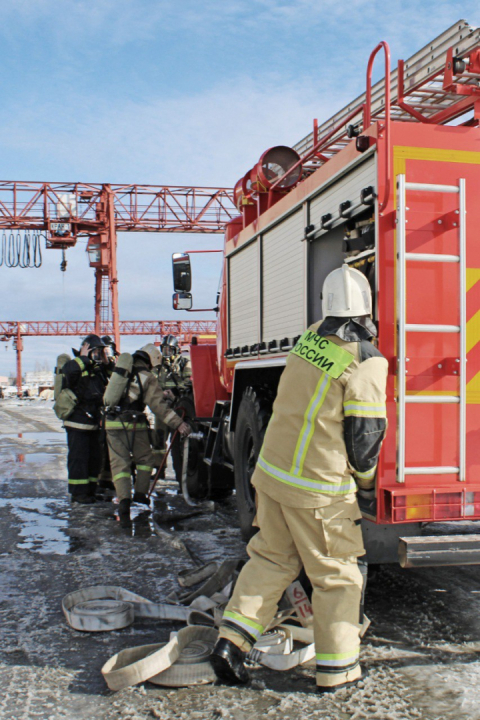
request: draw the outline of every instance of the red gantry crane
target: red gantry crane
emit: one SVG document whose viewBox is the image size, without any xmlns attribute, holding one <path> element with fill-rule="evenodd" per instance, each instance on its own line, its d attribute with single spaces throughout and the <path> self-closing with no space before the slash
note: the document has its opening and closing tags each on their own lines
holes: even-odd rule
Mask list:
<svg viewBox="0 0 480 720">
<path fill-rule="evenodd" d="M 74 246 L 79 238 L 86 238 L 90 265 L 95 269 L 95 291 L 94 322 L 0 322 L 0 335 L 4 340 L 13 339 L 17 355 L 17 387 L 21 393 L 21 357 L 23 336 L 102 334 L 111 334 L 119 347 L 120 335 L 167 334 L 185 335 L 185 342 L 194 334 L 214 331 L 214 321 L 120 321 L 118 307 L 117 232 L 223 233 L 226 225 L 237 213 L 233 200 L 233 189 L 202 187 L 0 181 L 0 264 L 9 267 L 39 267 L 41 263 L 41 243 L 44 236 L 47 249 L 60 249 L 63 254 L 61 269 L 66 269 L 65 250 Z"/>
<path fill-rule="evenodd" d="M 118 345 L 120 333 L 118 307 L 117 232 L 223 233 L 225 226 L 237 213 L 233 200 L 233 190 L 224 188 L 209 188 L 174 186 L 125 185 L 0 181 L 0 265 L 27 267 L 37 266 L 41 263 L 40 233 L 45 235 L 47 248 L 65 250 L 74 246 L 80 237 L 86 238 L 90 264 L 95 270 L 95 332 L 99 334 L 105 332 L 106 323 L 112 322 L 112 333 Z"/>
<path fill-rule="evenodd" d="M 22 374 L 21 355 L 23 348 L 23 337 L 82 336 L 96 332 L 96 327 L 94 321 L 0 321 L 0 341 L 13 341 L 16 352 L 16 375 L 17 393 L 20 397 L 22 393 Z M 199 336 L 202 340 L 214 339 L 216 320 L 173 321 L 156 321 L 152 320 L 140 321 L 130 321 L 120 321 L 119 326 L 120 335 L 156 335 L 161 336 L 172 334 L 176 336 L 181 344 L 189 344 L 194 336 Z M 113 323 L 109 322 L 102 326 L 102 333 L 113 335 Z"/>
</svg>

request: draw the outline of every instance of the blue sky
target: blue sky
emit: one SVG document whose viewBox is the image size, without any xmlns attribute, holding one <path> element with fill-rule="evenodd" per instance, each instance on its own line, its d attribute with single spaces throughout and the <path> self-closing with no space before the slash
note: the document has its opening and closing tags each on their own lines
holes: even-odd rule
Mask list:
<svg viewBox="0 0 480 720">
<path fill-rule="evenodd" d="M 57 0 L 0 0 L 0 63 L 2 70 L 0 125 L 0 179 L 232 186 L 270 145 L 293 144 L 310 131 L 313 118 L 325 119 L 364 89 L 365 68 L 370 51 L 382 38 L 390 42 L 393 63 L 413 53 L 460 18 L 480 25 L 479 0 L 458 3 L 426 0 L 347 0 Z M 47 250 L 41 270 L 0 269 L 0 319 L 91 319 L 93 315 L 93 272 L 88 266 L 83 243 L 67 253 L 68 271 L 59 272 L 60 253 Z M 122 319 L 168 319 L 181 317 L 171 309 L 171 253 L 178 250 L 221 247 L 221 237 L 125 234 L 119 236 L 120 311 Z M 211 307 L 218 282 L 219 256 L 195 257 L 193 294 L 196 306 Z M 36 359 L 54 364 L 56 355 L 75 339 L 25 339 L 24 369 L 33 369 Z M 14 353 L 9 343 L 0 350 L 0 375 L 14 369 Z M 124 338 L 123 349 L 132 350 L 142 339 Z"/>
</svg>

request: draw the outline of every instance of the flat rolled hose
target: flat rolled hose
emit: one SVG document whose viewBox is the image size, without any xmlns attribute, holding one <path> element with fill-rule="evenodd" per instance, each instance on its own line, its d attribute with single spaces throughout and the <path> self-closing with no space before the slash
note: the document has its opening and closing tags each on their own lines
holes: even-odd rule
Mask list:
<svg viewBox="0 0 480 720">
<path fill-rule="evenodd" d="M 189 608 L 174 605 L 154 603 L 143 597 L 117 586 L 94 586 L 72 592 L 64 597 L 62 603 L 62 609 L 69 625 L 76 630 L 88 632 L 103 632 L 121 629 L 131 625 L 136 617 L 152 618 L 163 620 L 169 620 L 186 621 L 191 612 Z"/>
<path fill-rule="evenodd" d="M 216 678 L 208 660 L 218 637 L 218 631 L 214 628 L 198 626 L 182 628 L 175 637 L 167 643 L 140 646 L 121 651 L 106 662 L 101 671 L 109 688 L 113 690 L 118 690 L 147 681 L 159 685 L 178 687 L 213 682 Z"/>
<path fill-rule="evenodd" d="M 268 637 L 259 643 L 259 647 L 255 646 L 248 655 L 248 659 L 271 669 L 279 671 L 285 671 L 300 665 L 308 663 L 315 657 L 315 646 L 313 640 L 313 630 L 290 625 L 281 625 L 276 628 L 276 632 L 274 636 L 275 644 L 268 645 Z M 284 636 L 284 645 L 281 652 L 275 646 L 281 632 Z M 309 643 L 300 649 L 291 651 L 293 641 L 304 643 Z"/>
</svg>

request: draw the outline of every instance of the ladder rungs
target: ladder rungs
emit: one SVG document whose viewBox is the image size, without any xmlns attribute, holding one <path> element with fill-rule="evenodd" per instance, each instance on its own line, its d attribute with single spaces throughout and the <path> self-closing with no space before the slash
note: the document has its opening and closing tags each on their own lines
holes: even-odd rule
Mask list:
<svg viewBox="0 0 480 720">
<path fill-rule="evenodd" d="M 406 403 L 429 404 L 433 403 L 438 404 L 454 404 L 460 402 L 460 397 L 453 395 L 438 395 L 440 396 L 432 395 L 408 395 L 404 398 Z"/>
<path fill-rule="evenodd" d="M 459 193 L 459 186 L 443 185 L 432 184 L 416 183 L 412 183 L 406 182 L 405 185 L 406 190 L 413 190 L 429 192 L 450 193 Z"/>
<path fill-rule="evenodd" d="M 405 253 L 406 260 L 415 261 L 439 262 L 452 263 L 456 263 L 460 262 L 460 256 L 456 255 L 439 254 L 431 253 L 418 253 Z"/>
<path fill-rule="evenodd" d="M 437 467 L 405 467 L 405 475 L 425 475 L 452 474 L 459 473 L 459 467 L 449 466 L 441 466 Z"/>
<path fill-rule="evenodd" d="M 452 325 L 423 324 L 405 324 L 405 330 L 409 332 L 426 332 L 449 333 L 460 333 L 460 326 Z"/>
</svg>

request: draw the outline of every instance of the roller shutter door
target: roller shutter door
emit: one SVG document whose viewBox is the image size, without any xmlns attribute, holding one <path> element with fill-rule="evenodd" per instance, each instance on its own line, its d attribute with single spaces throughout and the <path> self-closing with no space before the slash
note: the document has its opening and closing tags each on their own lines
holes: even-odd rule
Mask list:
<svg viewBox="0 0 480 720">
<path fill-rule="evenodd" d="M 229 345 L 232 348 L 259 343 L 259 303 L 260 299 L 259 284 L 259 272 L 258 239 L 240 251 L 229 259 L 229 314 L 230 322 Z"/>
<path fill-rule="evenodd" d="M 302 333 L 305 328 L 305 244 L 302 240 L 304 236 L 304 213 L 302 208 L 288 217 L 270 231 L 265 233 L 263 239 L 263 341 L 280 340 L 285 337 L 291 338 Z"/>
</svg>

